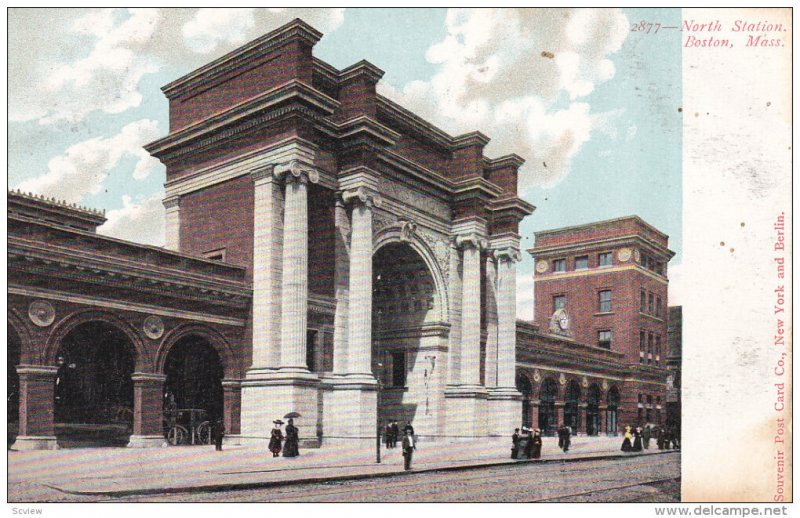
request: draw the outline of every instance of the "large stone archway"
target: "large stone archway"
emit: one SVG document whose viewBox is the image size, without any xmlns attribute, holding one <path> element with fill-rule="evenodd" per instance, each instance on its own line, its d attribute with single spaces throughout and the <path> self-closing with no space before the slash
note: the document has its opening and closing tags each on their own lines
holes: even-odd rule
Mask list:
<svg viewBox="0 0 800 518">
<path fill-rule="evenodd" d="M 441 322 L 441 295 L 438 291 L 431 271 L 421 255 L 407 242 L 393 241 L 383 245 L 373 255 L 372 371 L 380 383 L 380 394 L 378 400 L 378 420 L 383 426 L 387 421 L 412 422 L 418 435 L 438 435 L 443 409 L 444 372 L 447 329 Z"/>
</svg>

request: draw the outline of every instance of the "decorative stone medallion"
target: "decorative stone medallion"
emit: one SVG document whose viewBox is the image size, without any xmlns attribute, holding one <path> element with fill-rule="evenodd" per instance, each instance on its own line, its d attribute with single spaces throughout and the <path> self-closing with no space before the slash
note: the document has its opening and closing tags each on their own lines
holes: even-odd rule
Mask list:
<svg viewBox="0 0 800 518">
<path fill-rule="evenodd" d="M 29 317 L 34 324 L 40 327 L 46 327 L 52 324 L 55 318 L 55 311 L 53 307 L 48 301 L 37 300 L 30 303 L 28 313 Z"/>
<path fill-rule="evenodd" d="M 583 376 L 582 381 L 582 385 L 585 389 L 586 388 L 590 385 L 589 384 L 588 380 L 586 376 Z"/>
<path fill-rule="evenodd" d="M 640 252 L 638 249 L 634 249 L 633 254 L 634 259 L 636 262 L 640 262 Z"/>
<path fill-rule="evenodd" d="M 539 370 L 537 369 L 535 369 L 533 375 L 533 379 L 536 383 L 540 382 L 541 378 L 541 375 Z"/>
<path fill-rule="evenodd" d="M 548 269 L 549 266 L 547 261 L 545 260 L 541 260 L 536 263 L 536 271 L 539 273 L 545 273 Z"/>
<path fill-rule="evenodd" d="M 629 261 L 632 255 L 632 253 L 631 249 L 627 248 L 623 248 L 618 251 L 618 258 L 621 262 L 625 262 Z"/>
<path fill-rule="evenodd" d="M 566 378 L 563 372 L 559 376 L 559 382 L 561 385 L 565 385 L 566 383 Z"/>
<path fill-rule="evenodd" d="M 154 340 L 161 338 L 163 335 L 165 327 L 162 319 L 157 316 L 151 315 L 144 320 L 143 329 L 144 332 L 147 337 Z"/>
<path fill-rule="evenodd" d="M 609 387 L 607 380 L 604 379 L 602 382 L 602 389 L 605 391 L 607 391 Z"/>
</svg>

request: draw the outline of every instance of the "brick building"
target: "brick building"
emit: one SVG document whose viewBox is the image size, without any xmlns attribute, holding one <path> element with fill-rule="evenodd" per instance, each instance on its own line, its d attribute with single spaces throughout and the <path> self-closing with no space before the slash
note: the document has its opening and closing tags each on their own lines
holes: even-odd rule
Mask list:
<svg viewBox="0 0 800 518">
<path fill-rule="evenodd" d="M 524 420 L 552 432 L 554 426 L 564 422 L 579 434 L 617 433 L 623 425 L 648 423 L 663 424 L 665 419 L 668 328 L 667 287 L 667 264 L 674 253 L 668 249 L 668 237 L 636 216 L 535 233 L 535 247 L 529 250 L 535 259 L 535 307 L 533 324 L 518 327 L 518 387 L 524 395 Z"/>
</svg>

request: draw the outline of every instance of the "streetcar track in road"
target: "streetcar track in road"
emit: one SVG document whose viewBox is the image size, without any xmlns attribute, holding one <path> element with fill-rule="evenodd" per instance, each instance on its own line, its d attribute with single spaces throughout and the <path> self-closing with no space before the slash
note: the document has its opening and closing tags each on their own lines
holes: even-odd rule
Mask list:
<svg viewBox="0 0 800 518">
<path fill-rule="evenodd" d="M 634 484 L 592 490 L 581 493 L 570 493 L 563 495 L 530 501 L 533 503 L 539 502 L 540 503 L 548 502 L 568 498 L 573 498 L 583 496 L 587 496 L 592 494 L 624 489 L 634 488 L 642 486 L 648 486 L 652 484 L 674 481 L 679 481 L 681 477 L 670 477 L 661 479 L 646 481 L 641 481 Z"/>
</svg>

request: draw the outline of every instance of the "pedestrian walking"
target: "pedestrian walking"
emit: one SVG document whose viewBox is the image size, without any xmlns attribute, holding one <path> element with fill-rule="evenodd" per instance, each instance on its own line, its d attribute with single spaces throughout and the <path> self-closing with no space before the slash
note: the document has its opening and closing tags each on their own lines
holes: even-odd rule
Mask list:
<svg viewBox="0 0 800 518">
<path fill-rule="evenodd" d="M 559 449 L 563 449 L 564 443 L 564 434 L 563 432 L 564 428 L 563 424 L 558 427 L 557 431 L 558 439 L 558 445 Z"/>
<path fill-rule="evenodd" d="M 282 442 L 284 438 L 283 433 L 280 427 L 284 424 L 281 420 L 274 420 L 274 427 L 271 432 L 271 436 L 268 448 L 273 453 L 273 457 L 278 457 L 281 451 L 282 447 Z"/>
<path fill-rule="evenodd" d="M 414 436 L 415 434 L 414 428 L 413 427 L 410 422 L 408 420 L 404 428 L 404 432 L 406 433 L 410 433 L 410 435 Z"/>
<path fill-rule="evenodd" d="M 649 449 L 650 442 L 651 438 L 651 434 L 652 434 L 650 425 L 646 425 L 642 433 L 643 443 L 643 445 L 645 449 Z"/>
<path fill-rule="evenodd" d="M 656 440 L 657 446 L 659 450 L 663 450 L 664 448 L 664 428 L 660 426 L 657 430 L 656 435 Z"/>
<path fill-rule="evenodd" d="M 410 432 L 406 426 L 405 432 L 405 436 L 402 442 L 402 452 L 404 459 L 404 470 L 411 470 L 412 463 L 413 453 L 416 448 L 416 442 L 411 431 Z"/>
<path fill-rule="evenodd" d="M 542 442 L 541 433 L 540 429 L 535 429 L 533 436 L 531 440 L 531 454 L 530 458 L 534 458 L 537 459 L 541 457 Z"/>
<path fill-rule="evenodd" d="M 643 450 L 642 443 L 642 431 L 641 427 L 637 427 L 634 431 L 634 439 L 632 447 L 632 451 L 639 452 Z"/>
<path fill-rule="evenodd" d="M 217 419 L 213 424 L 211 430 L 212 439 L 215 445 L 215 451 L 222 451 L 222 444 L 224 436 L 225 430 L 224 423 L 222 419 Z"/>
<path fill-rule="evenodd" d="M 624 439 L 622 444 L 621 451 L 628 452 L 632 451 L 632 444 L 631 427 L 626 425 L 625 430 Z"/>
<path fill-rule="evenodd" d="M 564 430 L 564 436 L 563 453 L 567 453 L 571 444 L 571 438 L 572 432 L 571 427 L 567 426 L 566 426 Z"/>
<path fill-rule="evenodd" d="M 283 454 L 284 457 L 297 457 L 299 454 L 299 433 L 298 428 L 294 426 L 292 418 L 289 418 L 286 430 L 286 437 Z"/>
<path fill-rule="evenodd" d="M 387 422 L 387 423 L 384 429 L 384 433 L 385 445 L 387 449 L 393 448 L 392 447 L 392 431 L 391 422 Z"/>
<path fill-rule="evenodd" d="M 519 428 L 515 428 L 514 432 L 512 435 L 512 439 L 511 458 L 516 460 L 519 452 L 519 447 L 520 437 Z"/>
<path fill-rule="evenodd" d="M 396 446 L 399 436 L 399 426 L 397 422 L 398 421 L 393 421 L 391 425 L 392 437 L 392 448 L 396 448 Z"/>
</svg>

